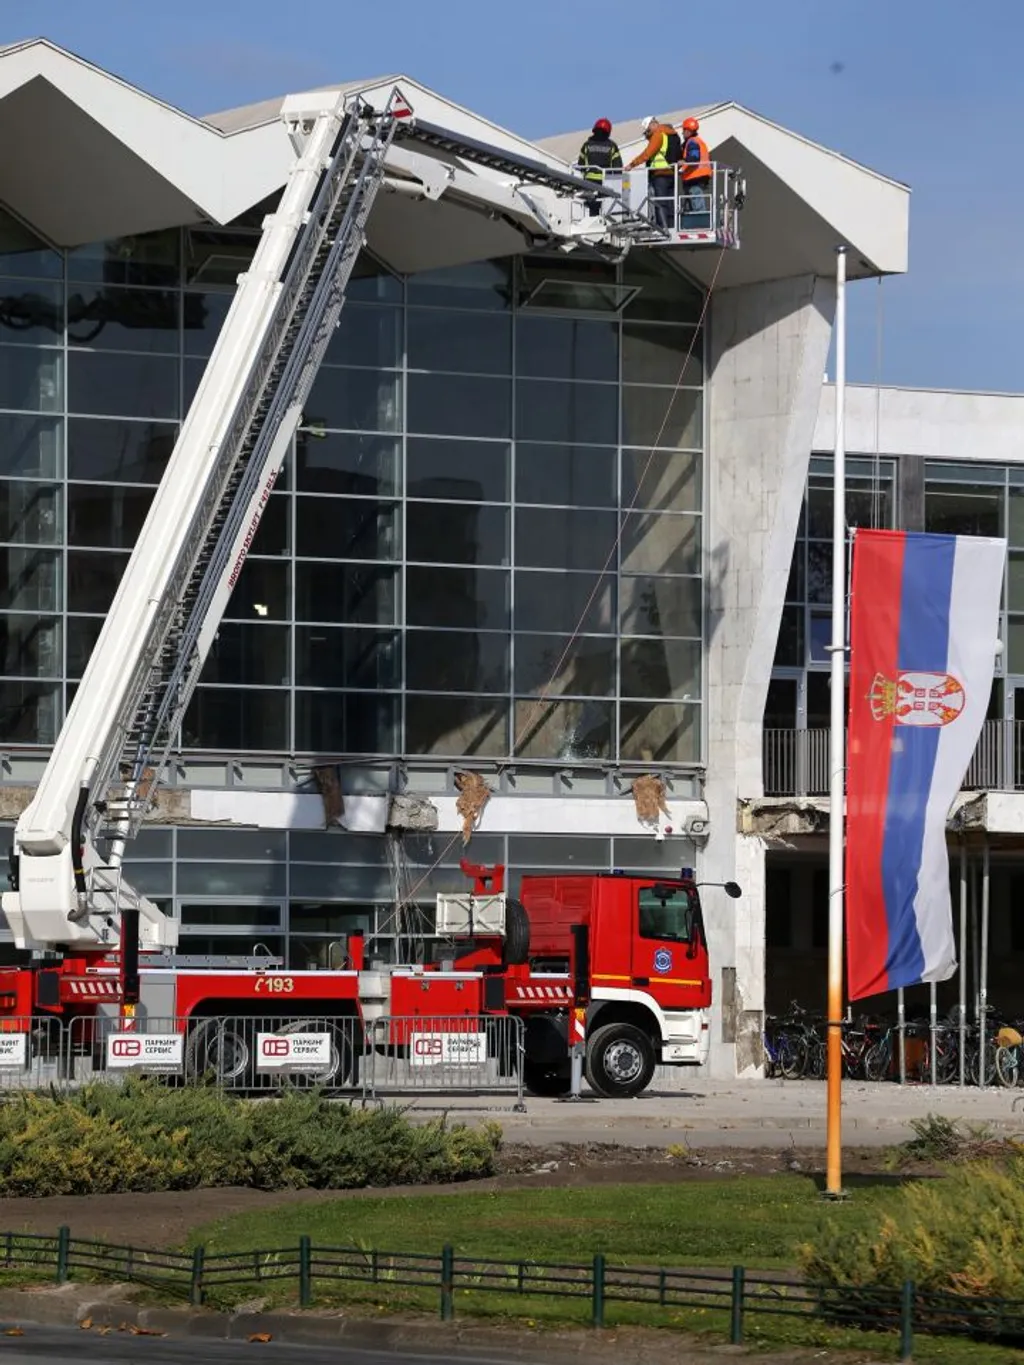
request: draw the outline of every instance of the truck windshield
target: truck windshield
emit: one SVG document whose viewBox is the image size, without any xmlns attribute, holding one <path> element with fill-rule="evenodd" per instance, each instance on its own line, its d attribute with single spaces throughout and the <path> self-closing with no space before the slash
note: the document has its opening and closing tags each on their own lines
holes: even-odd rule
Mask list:
<svg viewBox="0 0 1024 1365">
<path fill-rule="evenodd" d="M 639 890 L 639 932 L 642 937 L 680 942 L 689 942 L 692 935 L 694 907 L 690 892 L 683 888 L 651 887 Z"/>
</svg>

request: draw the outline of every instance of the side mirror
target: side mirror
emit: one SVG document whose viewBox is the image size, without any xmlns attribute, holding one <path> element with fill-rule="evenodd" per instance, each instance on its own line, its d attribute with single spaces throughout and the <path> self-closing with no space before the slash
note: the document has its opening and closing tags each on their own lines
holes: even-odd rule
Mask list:
<svg viewBox="0 0 1024 1365">
<path fill-rule="evenodd" d="M 742 895 L 742 889 L 735 881 L 729 881 L 725 883 L 723 888 L 728 897 L 732 899 L 739 899 Z"/>
</svg>

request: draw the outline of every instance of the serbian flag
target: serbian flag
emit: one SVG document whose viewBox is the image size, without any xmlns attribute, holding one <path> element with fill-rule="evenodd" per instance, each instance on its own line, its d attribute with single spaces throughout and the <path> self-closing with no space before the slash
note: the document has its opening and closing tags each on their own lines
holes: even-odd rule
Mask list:
<svg viewBox="0 0 1024 1365">
<path fill-rule="evenodd" d="M 853 543 L 846 853 L 848 997 L 852 1000 L 910 985 L 949 979 L 956 969 L 945 825 L 976 746 L 988 706 L 994 672 L 1006 544 L 1003 540 L 905 532 L 857 530 Z"/>
</svg>

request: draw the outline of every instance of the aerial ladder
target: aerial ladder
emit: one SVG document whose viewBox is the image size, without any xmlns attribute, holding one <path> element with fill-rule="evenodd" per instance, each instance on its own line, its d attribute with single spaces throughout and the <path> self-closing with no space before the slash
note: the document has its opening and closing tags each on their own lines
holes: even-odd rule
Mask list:
<svg viewBox="0 0 1024 1365">
<path fill-rule="evenodd" d="M 125 849 L 151 807 L 195 686 L 297 427 L 341 310 L 376 197 L 384 184 L 388 153 L 399 139 L 414 150 L 394 148 L 398 166 L 421 176 L 430 198 L 463 173 L 459 162 L 482 165 L 516 187 L 531 187 L 549 200 L 593 192 L 572 173 L 416 121 L 398 87 L 378 110 L 358 94 L 310 109 L 309 96 L 287 100 L 282 112 L 296 155 L 277 209 L 267 219 L 251 266 L 240 278 L 235 297 L 82 680 L 34 797 L 17 822 L 2 907 L 17 946 L 43 960 L 69 952 L 126 950 L 165 953 L 177 944 L 177 923 L 125 881 L 122 867 Z"/>
</svg>

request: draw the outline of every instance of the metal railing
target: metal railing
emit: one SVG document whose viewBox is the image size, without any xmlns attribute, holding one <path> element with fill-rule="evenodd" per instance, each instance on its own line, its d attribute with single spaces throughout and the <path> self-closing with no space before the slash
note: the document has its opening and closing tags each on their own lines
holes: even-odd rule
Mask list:
<svg viewBox="0 0 1024 1365">
<path fill-rule="evenodd" d="M 321 1089 L 329 1094 L 375 1102 L 400 1097 L 501 1094 L 511 1096 L 516 1111 L 524 1107 L 524 1023 L 513 1016 L 382 1017 L 365 1029 L 361 1019 L 350 1014 L 335 1016 L 223 1016 L 196 1018 L 146 1016 L 130 1027 L 113 1015 L 77 1017 L 65 1024 L 53 1017 L 0 1019 L 0 1094 L 56 1088 L 68 1091 L 97 1080 L 120 1084 L 129 1075 L 156 1075 L 174 1084 L 214 1086 L 223 1092 L 247 1096 L 278 1094 L 287 1089 Z"/>
<path fill-rule="evenodd" d="M 765 796 L 828 796 L 830 740 L 828 728 L 766 728 L 763 733 L 763 779 Z M 964 791 L 1024 791 L 1024 721 L 990 720 L 984 723 L 981 735 L 963 784 Z"/>
<path fill-rule="evenodd" d="M 268 1289 L 271 1283 L 292 1283 L 298 1308 L 369 1296 L 377 1304 L 384 1290 L 397 1306 L 433 1306 L 443 1321 L 452 1322 L 457 1308 L 491 1310 L 479 1297 L 505 1296 L 510 1317 L 528 1308 L 524 1300 L 568 1300 L 580 1305 L 569 1317 L 583 1316 L 595 1330 L 610 1326 L 617 1305 L 638 1305 L 653 1313 L 698 1310 L 701 1330 L 718 1330 L 734 1345 L 743 1344 L 749 1315 L 787 1317 L 822 1326 L 865 1328 L 899 1335 L 899 1360 L 912 1359 L 915 1332 L 1015 1340 L 1024 1332 L 1024 1301 L 919 1290 L 909 1279 L 898 1288 L 822 1285 L 804 1282 L 796 1273 L 763 1274 L 740 1266 L 715 1270 L 685 1267 L 619 1265 L 601 1253 L 583 1262 L 540 1262 L 532 1259 L 500 1260 L 457 1254 L 449 1244 L 432 1253 L 314 1245 L 307 1235 L 291 1246 L 209 1254 L 202 1245 L 188 1252 L 131 1247 L 75 1237 L 65 1225 L 53 1236 L 14 1232 L 0 1233 L 0 1269 L 24 1272 L 27 1283 L 85 1280 L 140 1284 L 194 1305 L 231 1303 Z"/>
<path fill-rule="evenodd" d="M 609 192 L 606 198 L 580 197 L 573 205 L 572 223 L 579 229 L 599 218 L 612 225 L 619 224 L 635 238 L 637 224 L 648 224 L 651 230 L 644 239 L 651 244 L 707 243 L 730 247 L 739 247 L 739 214 L 745 198 L 745 184 L 738 169 L 711 162 L 709 178 L 698 182 L 683 179 L 684 166 L 678 165 L 654 180 L 645 166 L 629 171 L 577 166 L 573 169 L 591 185 L 598 183 Z"/>
</svg>

